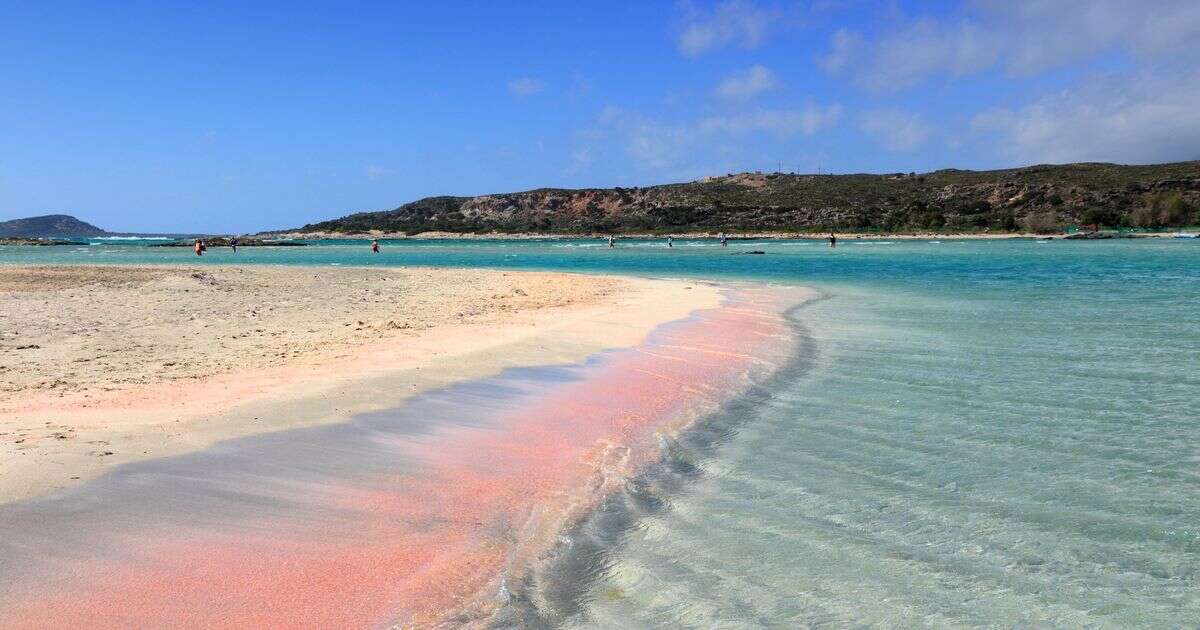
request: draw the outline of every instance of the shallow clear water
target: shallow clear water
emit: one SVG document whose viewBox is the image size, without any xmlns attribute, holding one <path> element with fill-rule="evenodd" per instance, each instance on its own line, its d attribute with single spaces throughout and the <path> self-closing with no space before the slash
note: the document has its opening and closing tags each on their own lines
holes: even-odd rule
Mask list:
<svg viewBox="0 0 1200 630">
<path fill-rule="evenodd" d="M 363 242 L 270 250 L 214 251 L 199 261 L 189 251 L 106 245 L 77 248 L 0 248 L 0 262 L 123 262 L 467 265 L 761 280 L 815 286 L 829 297 L 793 313 L 804 354 L 765 389 L 749 393 L 680 441 L 665 469 L 650 472 L 573 535 L 586 559 L 549 576 L 577 583 L 556 622 L 570 626 L 609 626 L 880 625 L 1189 626 L 1200 616 L 1200 241 L 1141 240 L 1110 242 L 845 242 L 833 251 L 819 242 L 735 242 L 726 250 L 709 243 L 624 242 L 614 251 L 593 242 L 385 242 L 383 254 L 371 256 Z"/>
</svg>

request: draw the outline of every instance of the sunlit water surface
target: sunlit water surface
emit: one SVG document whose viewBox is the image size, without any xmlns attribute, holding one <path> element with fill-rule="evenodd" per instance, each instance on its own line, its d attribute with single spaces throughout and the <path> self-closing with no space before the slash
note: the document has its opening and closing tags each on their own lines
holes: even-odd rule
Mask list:
<svg viewBox="0 0 1200 630">
<path fill-rule="evenodd" d="M 1200 618 L 1200 242 L 1165 240 L 1086 242 L 849 241 L 832 250 L 818 241 L 704 242 L 623 241 L 612 251 L 596 240 L 512 242 L 390 241 L 373 257 L 363 243 L 318 242 L 307 248 L 215 250 L 200 260 L 188 251 L 109 243 L 77 248 L 0 248 L 0 263 L 128 263 L 490 266 L 791 283 L 817 287 L 827 297 L 792 312 L 801 353 L 770 382 L 748 392 L 673 444 L 667 461 L 637 480 L 564 540 L 578 553 L 541 576 L 544 599 L 529 605 L 541 620 L 572 627 L 907 626 L 1015 625 L 1187 627 Z"/>
</svg>

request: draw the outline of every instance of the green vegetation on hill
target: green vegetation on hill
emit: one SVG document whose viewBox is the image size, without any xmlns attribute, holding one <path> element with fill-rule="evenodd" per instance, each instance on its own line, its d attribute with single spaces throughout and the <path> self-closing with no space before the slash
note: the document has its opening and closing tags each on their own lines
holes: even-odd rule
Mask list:
<svg viewBox="0 0 1200 630">
<path fill-rule="evenodd" d="M 107 231 L 67 215 L 46 215 L 0 222 L 0 237 L 51 238 L 89 237 L 107 235 Z"/>
<path fill-rule="evenodd" d="M 785 173 L 747 173 L 710 177 L 694 182 L 639 188 L 583 189 L 546 189 L 473 197 L 430 197 L 406 204 L 393 210 L 361 213 L 305 226 L 299 231 L 357 233 L 378 230 L 413 234 L 428 231 L 475 233 L 498 232 L 581 233 L 608 232 L 761 231 L 822 231 L 827 230 L 976 232 L 986 230 L 1047 232 L 1074 225 L 1156 228 L 1200 224 L 1200 161 L 1135 167 L 1096 163 L 1039 166 L 991 171 L 944 170 L 922 174 L 809 175 Z"/>
</svg>

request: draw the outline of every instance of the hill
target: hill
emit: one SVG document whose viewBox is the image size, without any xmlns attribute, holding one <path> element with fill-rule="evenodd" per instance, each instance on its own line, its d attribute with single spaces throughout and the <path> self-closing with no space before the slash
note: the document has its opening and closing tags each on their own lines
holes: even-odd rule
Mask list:
<svg viewBox="0 0 1200 630">
<path fill-rule="evenodd" d="M 1156 165 L 1134 166 L 1097 163 L 1034 166 L 992 171 L 943 170 L 927 173 L 820 175 L 785 173 L 746 173 L 709 177 L 693 182 L 646 187 L 595 189 L 545 189 L 470 197 L 429 197 L 385 211 L 359 213 L 304 226 L 299 232 L 360 233 L 375 230 L 413 234 L 423 232 L 648 233 L 700 231 L 821 231 L 825 230 L 974 232 L 983 230 L 1047 232 L 1069 225 L 1093 224 L 1111 227 L 1161 227 L 1195 224 L 1200 220 L 1200 161 Z"/>
<path fill-rule="evenodd" d="M 105 230 L 67 215 L 47 215 L 0 222 L 0 237 L 53 238 L 86 237 L 101 236 L 109 234 Z"/>
</svg>

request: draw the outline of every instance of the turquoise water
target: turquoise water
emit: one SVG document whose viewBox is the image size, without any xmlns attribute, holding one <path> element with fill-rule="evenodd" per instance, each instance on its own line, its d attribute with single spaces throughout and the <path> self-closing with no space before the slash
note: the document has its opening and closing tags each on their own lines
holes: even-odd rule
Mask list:
<svg viewBox="0 0 1200 630">
<path fill-rule="evenodd" d="M 1101 242 L 847 242 L 832 250 L 818 241 L 736 242 L 724 249 L 707 242 L 624 242 L 614 251 L 595 241 L 475 242 L 417 241 L 384 244 L 384 253 L 372 257 L 364 243 L 318 243 L 306 248 L 212 252 L 199 261 L 190 251 L 107 244 L 76 248 L 0 248 L 0 262 L 252 263 L 378 265 L 465 265 L 767 281 L 813 286 L 826 297 L 792 313 L 802 353 L 769 384 L 746 393 L 675 445 L 664 469 L 649 472 L 571 536 L 582 558 L 545 579 L 541 618 L 570 627 L 1014 626 L 1187 627 L 1200 618 L 1200 241 L 1154 240 Z"/>
</svg>

